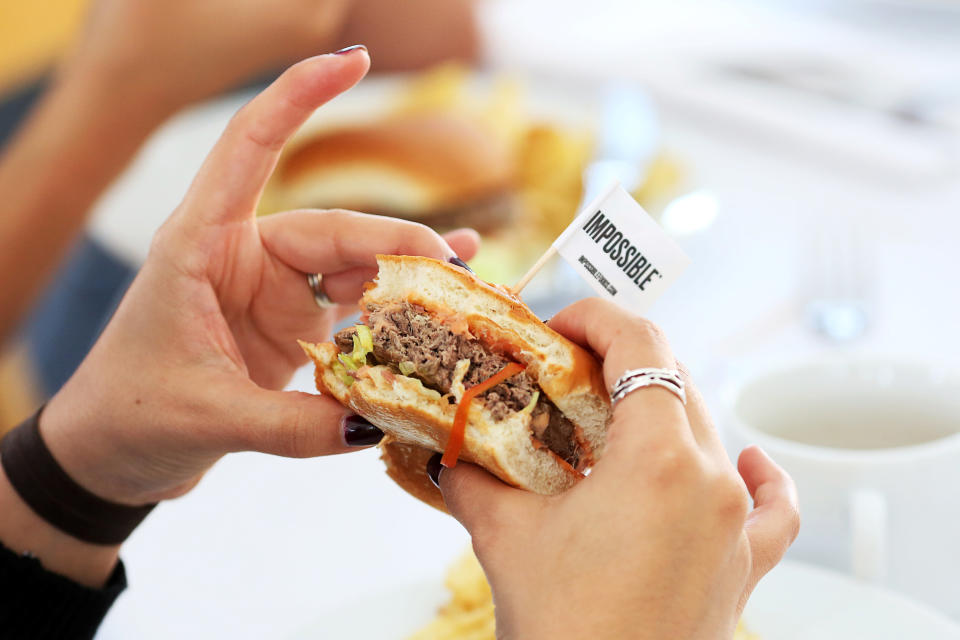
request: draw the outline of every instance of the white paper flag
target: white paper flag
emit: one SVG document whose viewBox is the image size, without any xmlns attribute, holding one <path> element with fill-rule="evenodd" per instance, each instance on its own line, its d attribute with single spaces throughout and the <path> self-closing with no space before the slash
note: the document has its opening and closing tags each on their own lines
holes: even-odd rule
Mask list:
<svg viewBox="0 0 960 640">
<path fill-rule="evenodd" d="M 553 248 L 601 295 L 638 314 L 644 314 L 651 305 L 680 275 L 690 263 L 690 259 L 618 182 L 614 183 L 599 197 L 584 209 L 564 232 L 554 241 Z"/>
</svg>

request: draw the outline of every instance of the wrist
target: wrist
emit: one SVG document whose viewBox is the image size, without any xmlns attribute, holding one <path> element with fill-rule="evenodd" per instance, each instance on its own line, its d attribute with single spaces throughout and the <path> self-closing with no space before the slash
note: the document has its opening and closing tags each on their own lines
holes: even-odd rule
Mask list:
<svg viewBox="0 0 960 640">
<path fill-rule="evenodd" d="M 48 403 L 40 419 L 39 430 L 50 452 L 64 471 L 81 487 L 103 500 L 132 507 L 155 503 L 182 495 L 195 486 L 202 474 L 224 452 L 180 446 L 196 428 L 195 414 L 203 410 L 196 404 L 181 407 L 158 404 L 157 396 L 167 397 L 142 376 L 126 387 L 120 378 L 127 372 L 102 366 L 104 357 L 96 351 L 105 344 L 98 344 L 71 379 Z M 174 397 L 186 398 L 186 393 L 170 391 Z"/>
<path fill-rule="evenodd" d="M 111 435 L 110 423 L 113 418 L 104 409 L 108 406 L 92 394 L 78 402 L 73 388 L 76 380 L 72 380 L 49 401 L 40 418 L 39 429 L 45 443 L 58 464 L 71 479 L 87 491 L 104 500 L 127 506 L 138 506 L 153 502 L 144 496 L 129 467 L 127 452 L 123 451 L 123 444 Z"/>
</svg>

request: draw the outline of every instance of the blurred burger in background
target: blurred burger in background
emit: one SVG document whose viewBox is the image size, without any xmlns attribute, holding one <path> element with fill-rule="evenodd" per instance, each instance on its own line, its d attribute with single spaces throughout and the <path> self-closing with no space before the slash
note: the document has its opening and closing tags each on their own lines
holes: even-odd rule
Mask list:
<svg viewBox="0 0 960 640">
<path fill-rule="evenodd" d="M 476 119 L 454 111 L 394 115 L 369 124 L 342 127 L 322 132 L 292 148 L 275 174 L 276 204 L 283 209 L 300 207 L 349 209 L 421 222 L 441 231 L 462 227 L 473 227 L 482 233 L 495 231 L 516 219 L 519 208 L 515 163 L 507 145 Z"/>
<path fill-rule="evenodd" d="M 514 282 L 574 218 L 582 195 L 582 172 L 592 157 L 595 123 L 582 97 L 567 95 L 551 104 L 580 112 L 581 118 L 541 117 L 530 108 L 528 92 L 544 101 L 536 90 L 509 76 L 480 76 L 463 65 L 450 64 L 403 78 L 388 95 L 345 94 L 342 98 L 358 116 L 339 123 L 321 122 L 305 129 L 285 150 L 261 203 L 260 214 L 299 208 L 344 208 L 421 222 L 441 232 L 460 227 L 475 227 L 484 236 L 480 251 L 470 264 L 481 278 L 495 282 Z M 637 196 L 643 206 L 657 205 L 653 199 L 674 191 L 679 178 L 676 166 L 662 155 L 652 161 L 647 179 Z"/>
</svg>

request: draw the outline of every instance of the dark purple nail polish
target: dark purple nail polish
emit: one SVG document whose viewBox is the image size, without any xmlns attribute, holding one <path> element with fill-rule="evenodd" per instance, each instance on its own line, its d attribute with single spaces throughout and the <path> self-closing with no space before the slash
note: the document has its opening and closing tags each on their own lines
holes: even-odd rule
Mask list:
<svg viewBox="0 0 960 640">
<path fill-rule="evenodd" d="M 455 256 L 448 259 L 448 262 L 456 266 L 463 268 L 472 273 L 474 271 L 469 267 L 467 263 L 458 257 Z"/>
<path fill-rule="evenodd" d="M 343 429 L 344 439 L 347 445 L 357 447 L 375 445 L 381 440 L 384 434 L 380 429 L 361 416 L 357 415 L 350 415 L 343 418 Z"/>
<path fill-rule="evenodd" d="M 441 463 L 442 457 L 441 453 L 436 453 L 431 456 L 427 463 L 426 468 L 427 475 L 436 487 L 439 488 L 439 480 L 440 474 L 443 468 Z"/>
<path fill-rule="evenodd" d="M 334 55 L 341 55 L 350 53 L 356 50 L 362 50 L 366 51 L 367 47 L 362 44 L 356 44 L 341 49 L 334 52 L 333 51 Z"/>
</svg>

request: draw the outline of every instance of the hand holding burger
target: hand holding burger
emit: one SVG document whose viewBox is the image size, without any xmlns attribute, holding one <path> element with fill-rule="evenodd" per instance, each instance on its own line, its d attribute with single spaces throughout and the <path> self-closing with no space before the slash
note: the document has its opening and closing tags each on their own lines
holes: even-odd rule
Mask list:
<svg viewBox="0 0 960 640">
<path fill-rule="evenodd" d="M 686 406 L 672 392 L 656 386 L 633 391 L 616 405 L 607 435 L 605 451 L 588 476 L 561 495 L 545 496 L 510 487 L 475 465 L 461 464 L 450 470 L 432 464 L 447 508 L 470 532 L 475 550 L 493 590 L 499 636 L 510 638 L 674 638 L 711 640 L 731 636 L 752 588 L 780 559 L 798 532 L 799 520 L 794 484 L 787 474 L 756 447 L 742 452 L 737 470 L 730 463 L 696 389 L 686 379 Z M 549 322 L 551 327 L 601 357 L 605 382 L 609 388 L 625 371 L 642 367 L 673 368 L 678 367 L 663 335 L 655 326 L 606 302 L 591 298 L 568 307 Z"/>
<path fill-rule="evenodd" d="M 201 169 L 184 200 L 156 236 L 148 258 L 98 342 L 66 386 L 53 397 L 40 417 L 39 433 L 58 464 L 76 484 L 99 498 L 116 504 L 138 506 L 181 495 L 190 490 L 214 462 L 229 451 L 252 450 L 297 457 L 333 454 L 351 450 L 344 436 L 344 419 L 351 413 L 331 398 L 281 390 L 298 366 L 308 361 L 295 340 L 327 338 L 337 318 L 353 310 L 363 283 L 376 274 L 375 252 L 419 254 L 445 260 L 459 254 L 469 259 L 477 247 L 473 232 L 449 233 L 446 240 L 422 225 L 343 211 L 293 211 L 261 219 L 253 216 L 257 200 L 283 145 L 315 108 L 354 85 L 366 72 L 370 59 L 361 47 L 340 54 L 313 57 L 294 66 L 235 115 Z M 53 527 L 32 512 L 0 472 L 0 539 L 9 549 L 33 552 L 50 569 L 93 587 L 103 584 L 115 565 L 119 546 L 84 543 Z M 323 287 L 333 302 L 345 305 L 319 310 L 307 282 L 306 273 L 323 273 Z"/>
</svg>

